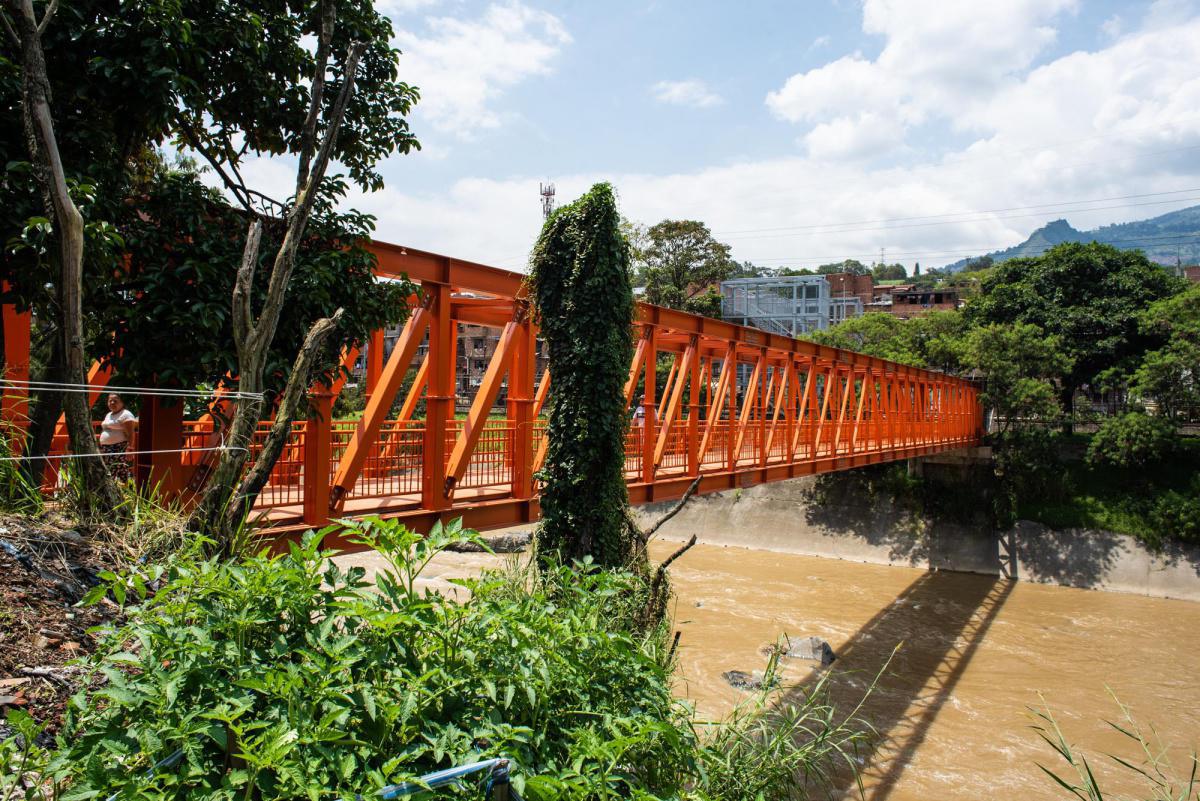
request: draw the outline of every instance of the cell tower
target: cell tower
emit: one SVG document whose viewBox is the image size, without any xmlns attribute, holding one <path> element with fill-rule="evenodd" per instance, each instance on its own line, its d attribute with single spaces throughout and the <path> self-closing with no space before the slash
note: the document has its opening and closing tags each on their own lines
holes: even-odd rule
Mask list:
<svg viewBox="0 0 1200 801">
<path fill-rule="evenodd" d="M 543 184 L 539 184 L 544 219 L 548 219 L 554 209 L 555 203 L 555 187 L 553 183 L 549 182 Z"/>
</svg>

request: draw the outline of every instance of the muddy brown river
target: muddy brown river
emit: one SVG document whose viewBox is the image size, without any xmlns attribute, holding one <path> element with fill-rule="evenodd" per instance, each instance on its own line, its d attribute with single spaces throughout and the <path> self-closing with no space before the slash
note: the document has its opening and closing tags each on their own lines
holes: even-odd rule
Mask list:
<svg viewBox="0 0 1200 801">
<path fill-rule="evenodd" d="M 677 561 L 671 570 L 678 597 L 676 620 L 681 636 L 678 694 L 694 703 L 701 718 L 718 719 L 749 696 L 724 682 L 722 672 L 761 670 L 767 661 L 760 651 L 781 636 L 825 638 L 838 654 L 830 681 L 834 700 L 848 706 L 857 701 L 895 649 L 894 657 L 861 711 L 880 736 L 861 756 L 866 799 L 901 801 L 937 799 L 1019 798 L 1025 801 L 1066 797 L 1036 765 L 1056 766 L 1054 753 L 1036 737 L 1029 708 L 1048 703 L 1071 742 L 1085 750 L 1109 792 L 1133 793 L 1142 788 L 1114 769 L 1105 752 L 1137 759 L 1132 746 L 1103 721 L 1120 719 L 1114 694 L 1145 724 L 1154 724 L 1177 766 L 1187 771 L 1189 754 L 1200 742 L 1200 604 L 1006 581 L 975 575 L 881 566 L 755 550 L 698 545 Z M 428 569 L 432 587 L 444 579 L 476 571 L 495 558 L 469 554 L 445 554 Z M 786 659 L 783 677 L 793 693 L 803 693 L 816 679 L 814 663 Z M 661 560 L 678 546 L 656 541 L 651 554 Z M 834 789 L 847 797 L 858 797 L 848 776 Z M 370 557 L 349 558 L 370 565 Z"/>
</svg>

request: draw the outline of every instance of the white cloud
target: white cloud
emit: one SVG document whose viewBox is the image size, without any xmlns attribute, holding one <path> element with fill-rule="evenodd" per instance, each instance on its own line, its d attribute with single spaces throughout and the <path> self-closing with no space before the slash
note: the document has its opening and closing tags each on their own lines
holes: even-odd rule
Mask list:
<svg viewBox="0 0 1200 801">
<path fill-rule="evenodd" d="M 1115 14 L 1101 24 L 1101 29 L 1104 34 L 1110 38 L 1115 39 L 1119 37 L 1122 32 L 1124 22 L 1122 18 L 1119 14 Z"/>
<path fill-rule="evenodd" d="M 850 131 L 850 120 L 862 118 L 862 124 L 869 123 L 868 115 L 886 115 L 900 131 L 934 117 L 970 114 L 978 100 L 1013 82 L 1058 35 L 1051 23 L 1063 13 L 1075 10 L 1077 0 L 1016 0 L 988 3 L 945 3 L 940 0 L 864 0 L 863 31 L 884 37 L 885 43 L 879 57 L 871 61 L 858 54 L 843 57 L 815 69 L 790 76 L 780 88 L 767 94 L 766 106 L 781 119 L 797 123 L 832 124 L 854 139 L 871 138 L 870 131 Z"/>
<path fill-rule="evenodd" d="M 809 50 L 815 50 L 826 46 L 831 43 L 831 37 L 827 35 L 822 35 L 815 38 L 809 46 Z"/>
<path fill-rule="evenodd" d="M 674 174 L 603 172 L 553 176 L 563 202 L 576 196 L 597 180 L 609 180 L 618 188 L 624 214 L 649 224 L 667 217 L 701 219 L 734 247 L 734 256 L 767 264 L 811 265 L 852 256 L 868 260 L 885 246 L 889 257 L 929 267 L 1021 241 L 1037 226 L 1062 215 L 1081 228 L 1151 216 L 1200 201 L 1200 192 L 1180 195 L 1174 204 L 1159 204 L 1157 198 L 1104 201 L 1089 212 L 1062 206 L 959 219 L 926 220 L 897 225 L 862 222 L 1169 191 L 1200 185 L 1200 21 L 1200 14 L 1165 27 L 1141 27 L 1094 51 L 1072 53 L 1030 70 L 1034 47 L 1009 58 L 1007 67 L 962 81 L 945 77 L 942 55 L 910 68 L 917 74 L 940 77 L 935 87 L 922 88 L 862 57 L 849 56 L 802 75 L 779 100 L 781 116 L 806 124 L 803 155 L 748 161 Z M 505 180 L 476 178 L 457 182 L 443 194 L 425 196 L 396 191 L 355 199 L 354 204 L 379 215 L 378 238 L 521 270 L 541 222 L 536 174 Z M 904 127 L 918 122 L 952 124 L 972 138 L 968 145 L 922 158 L 903 139 Z M 958 97 L 954 121 L 941 119 L 930 97 Z M 906 158 L 888 166 L 862 159 L 900 151 Z M 1027 33 L 1045 26 L 1046 17 L 1025 26 Z M 893 101 L 888 90 L 899 85 L 903 100 Z M 913 31 L 907 40 L 927 41 Z"/>
<path fill-rule="evenodd" d="M 414 126 L 419 132 L 423 123 L 463 139 L 469 139 L 481 130 L 500 127 L 505 117 L 495 106 L 506 90 L 531 77 L 549 73 L 562 48 L 571 41 L 571 37 L 557 16 L 514 0 L 505 4 L 492 4 L 479 19 L 468 20 L 455 17 L 435 17 L 425 20 L 425 31 L 397 30 L 396 43 L 405 54 L 400 61 L 403 79 L 421 88 L 422 98 L 413 115 Z M 404 0 L 410 4 L 421 0 Z"/>
<path fill-rule="evenodd" d="M 719 105 L 724 102 L 722 97 L 707 87 L 703 81 L 693 79 L 678 81 L 660 81 L 651 86 L 651 92 L 659 102 L 696 108 L 707 108 Z"/>
</svg>

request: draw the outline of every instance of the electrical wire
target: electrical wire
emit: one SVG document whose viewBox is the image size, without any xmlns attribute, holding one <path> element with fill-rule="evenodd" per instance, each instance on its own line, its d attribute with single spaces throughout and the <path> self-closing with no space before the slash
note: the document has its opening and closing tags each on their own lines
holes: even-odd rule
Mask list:
<svg viewBox="0 0 1200 801">
<path fill-rule="evenodd" d="M 0 385 L 7 385 L 14 389 L 22 389 L 34 391 L 91 392 L 111 392 L 170 397 L 210 398 L 264 400 L 264 393 L 226 392 L 219 395 L 214 391 L 189 390 L 166 388 L 110 385 L 80 384 L 12 379 L 0 379 Z"/>
</svg>

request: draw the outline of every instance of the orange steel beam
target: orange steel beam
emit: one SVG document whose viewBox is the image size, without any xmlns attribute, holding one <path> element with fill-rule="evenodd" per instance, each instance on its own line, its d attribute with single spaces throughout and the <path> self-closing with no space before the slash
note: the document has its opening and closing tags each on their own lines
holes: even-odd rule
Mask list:
<svg viewBox="0 0 1200 801">
<path fill-rule="evenodd" d="M 379 386 L 368 402 L 363 415 L 339 463 L 330 493 L 330 509 L 340 512 L 346 495 L 351 491 L 361 473 L 368 454 L 377 441 L 380 429 L 407 370 L 430 322 L 429 311 L 423 307 L 413 312 L 402 330 L 400 337 L 380 375 Z"/>
<path fill-rule="evenodd" d="M 788 381 L 791 376 L 790 364 L 781 368 L 776 368 L 777 372 L 781 369 L 783 370 L 778 387 L 776 390 L 770 426 L 767 433 L 764 451 L 768 458 L 774 442 L 780 416 L 782 411 L 786 420 L 788 415 L 784 408 L 785 400 L 790 392 L 791 388 Z"/>
<path fill-rule="evenodd" d="M 497 399 L 501 385 L 509 369 L 518 332 L 518 322 L 510 321 L 505 325 L 495 351 L 488 365 L 461 432 L 457 438 L 448 463 L 444 495 L 448 497 L 464 475 L 481 433 L 486 424 L 492 407 Z"/>
<path fill-rule="evenodd" d="M 742 406 L 735 439 L 733 452 L 734 456 L 734 466 L 740 461 L 746 428 L 749 423 L 750 415 L 754 407 L 754 403 L 765 366 L 765 355 L 761 352 L 747 386 L 747 392 Z M 736 385 L 732 388 L 736 397 Z"/>
<path fill-rule="evenodd" d="M 713 431 L 720 425 L 720 415 L 726 400 L 731 377 L 736 373 L 734 348 L 731 344 L 723 362 L 718 384 L 712 399 L 712 405 L 708 414 L 706 426 L 699 449 L 698 460 L 702 463 L 711 445 Z"/>
<path fill-rule="evenodd" d="M 697 354 L 696 345 L 690 343 L 682 356 L 676 355 L 675 364 L 678 368 L 677 377 L 670 391 L 668 406 L 659 431 L 654 454 L 653 465 L 657 469 L 660 464 L 668 441 L 669 432 L 674 421 L 680 410 L 683 391 L 688 382 L 688 374 L 692 369 Z"/>
<path fill-rule="evenodd" d="M 636 388 L 639 373 L 645 362 L 649 342 L 647 333 L 644 331 L 637 344 L 624 391 L 626 409 L 630 408 Z"/>
</svg>

